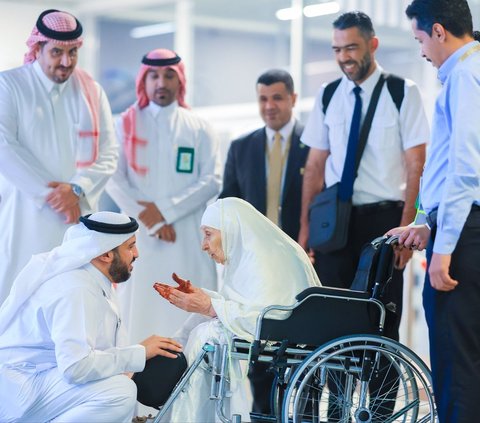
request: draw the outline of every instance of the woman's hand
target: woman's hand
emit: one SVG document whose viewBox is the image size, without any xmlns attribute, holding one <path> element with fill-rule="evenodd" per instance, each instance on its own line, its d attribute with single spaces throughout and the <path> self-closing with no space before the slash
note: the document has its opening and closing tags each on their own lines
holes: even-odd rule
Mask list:
<svg viewBox="0 0 480 423">
<path fill-rule="evenodd" d="M 172 273 L 172 278 L 179 286 L 174 288 L 173 286 L 161 283 L 155 283 L 153 286 L 156 291 L 164 298 L 170 301 L 170 296 L 173 290 L 177 290 L 185 293 L 189 293 L 193 292 L 192 287 L 191 281 L 180 278 L 176 273 Z"/>
<path fill-rule="evenodd" d="M 177 307 L 189 312 L 193 312 L 212 317 L 216 316 L 215 310 L 213 309 L 210 297 L 201 289 L 193 286 L 189 280 L 182 279 L 173 272 L 172 279 L 180 286 L 174 287 L 161 283 L 155 283 L 153 286 L 156 291 L 164 298 Z"/>
</svg>

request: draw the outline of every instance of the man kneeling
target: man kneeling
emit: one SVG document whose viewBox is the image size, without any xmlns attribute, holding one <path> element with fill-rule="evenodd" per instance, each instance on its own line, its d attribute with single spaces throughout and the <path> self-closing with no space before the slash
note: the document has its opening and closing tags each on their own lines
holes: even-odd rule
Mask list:
<svg viewBox="0 0 480 423">
<path fill-rule="evenodd" d="M 114 285 L 128 280 L 138 254 L 135 235 L 138 225 L 135 220 L 124 215 L 111 212 L 99 212 L 80 219 L 80 223 L 69 228 L 61 245 L 47 253 L 35 255 L 16 278 L 9 296 L 0 309 L 0 422 L 35 422 L 52 420 L 64 422 L 131 422 L 136 404 L 137 391 L 135 384 L 125 373 L 143 371 L 147 359 L 159 356 L 175 358 L 182 349 L 180 343 L 154 335 L 136 345 L 125 346 L 122 325 L 118 310 Z"/>
</svg>

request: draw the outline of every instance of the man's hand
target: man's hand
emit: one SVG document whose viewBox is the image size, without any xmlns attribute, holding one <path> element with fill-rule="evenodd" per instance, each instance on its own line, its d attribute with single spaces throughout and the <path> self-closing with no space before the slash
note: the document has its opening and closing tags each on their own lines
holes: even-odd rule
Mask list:
<svg viewBox="0 0 480 423">
<path fill-rule="evenodd" d="M 177 358 L 176 354 L 172 353 L 172 351 L 177 352 L 182 352 L 182 346 L 176 341 L 172 339 L 168 338 L 161 337 L 156 335 L 153 335 L 139 343 L 144 346 L 146 350 L 146 358 L 147 360 L 154 357 L 159 355 L 170 358 Z"/>
<path fill-rule="evenodd" d="M 71 185 L 69 183 L 65 183 L 53 181 L 48 184 L 48 187 L 54 189 L 47 195 L 46 200 L 49 205 L 58 213 L 63 213 L 67 210 L 79 204 L 79 198 L 73 193 Z"/>
<path fill-rule="evenodd" d="M 428 272 L 430 277 L 430 283 L 433 288 L 440 291 L 450 291 L 454 289 L 458 285 L 458 281 L 452 279 L 449 274 L 449 270 L 451 261 L 451 255 L 447 254 L 441 254 L 433 253 L 430 263 Z"/>
<path fill-rule="evenodd" d="M 161 283 L 155 283 L 153 286 L 156 291 L 173 305 L 186 311 L 198 313 L 206 316 L 215 317 L 216 314 L 212 306 L 211 299 L 203 290 L 192 285 L 189 280 L 185 280 L 179 277 L 174 273 L 172 276 L 173 280 L 179 284 L 177 288 Z"/>
<path fill-rule="evenodd" d="M 72 223 L 77 223 L 81 213 L 78 196 L 73 193 L 72 188 L 70 184 L 56 181 L 52 181 L 47 186 L 53 189 L 46 197 L 47 202 L 53 210 L 65 216 L 65 223 L 69 224 Z"/>
<path fill-rule="evenodd" d="M 304 250 L 308 250 L 309 227 L 309 223 L 301 223 L 298 238 L 298 243 Z"/>
<path fill-rule="evenodd" d="M 428 244 L 430 237 L 430 229 L 425 225 L 412 225 L 414 226 L 409 226 L 400 234 L 399 239 L 399 244 L 411 249 L 420 251 L 426 248 Z"/>
<path fill-rule="evenodd" d="M 394 250 L 395 256 L 395 261 L 394 265 L 395 269 L 400 269 L 398 270 L 404 269 L 408 262 L 411 258 L 413 254 L 413 251 L 409 249 L 403 248 L 399 248 Z"/>
<path fill-rule="evenodd" d="M 410 249 L 415 250 L 415 249 L 420 251 L 426 248 L 430 238 L 430 229 L 425 225 L 414 225 L 410 226 L 406 226 L 394 228 L 390 230 L 385 234 L 388 236 L 399 235 L 398 242 L 399 246 L 402 246 Z"/>
<path fill-rule="evenodd" d="M 174 243 L 176 240 L 176 233 L 174 228 L 172 224 L 167 224 L 163 226 L 155 233 L 155 234 L 158 238 L 164 241 Z"/>
<path fill-rule="evenodd" d="M 138 201 L 137 203 L 142 206 L 144 206 L 144 210 L 138 215 L 139 220 L 149 229 L 156 224 L 164 221 L 165 220 L 159 209 L 157 207 L 153 202 Z"/>
<path fill-rule="evenodd" d="M 308 247 L 309 227 L 308 221 L 307 223 L 303 223 L 301 224 L 297 242 L 307 253 L 312 264 L 312 266 L 315 262 L 315 254 L 313 249 L 309 249 Z"/>
<path fill-rule="evenodd" d="M 67 210 L 63 213 L 65 217 L 65 223 L 67 224 L 74 223 L 78 223 L 80 215 L 81 215 L 81 210 L 79 206 L 77 205 Z"/>
</svg>

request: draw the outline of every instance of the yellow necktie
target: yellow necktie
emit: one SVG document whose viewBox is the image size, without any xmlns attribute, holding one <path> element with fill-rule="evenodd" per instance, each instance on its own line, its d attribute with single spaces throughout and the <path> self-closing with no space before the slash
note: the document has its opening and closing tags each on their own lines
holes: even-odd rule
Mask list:
<svg viewBox="0 0 480 423">
<path fill-rule="evenodd" d="M 274 223 L 278 225 L 279 223 L 279 210 L 280 202 L 281 182 L 283 163 L 281 139 L 281 133 L 275 132 L 274 141 L 268 155 L 269 165 L 269 170 L 267 188 L 267 217 Z"/>
</svg>

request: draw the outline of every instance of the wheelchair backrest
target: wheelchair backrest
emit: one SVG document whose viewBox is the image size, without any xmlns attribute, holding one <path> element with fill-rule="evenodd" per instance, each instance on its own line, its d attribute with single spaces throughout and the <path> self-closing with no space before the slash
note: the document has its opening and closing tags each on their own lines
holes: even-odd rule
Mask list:
<svg viewBox="0 0 480 423">
<path fill-rule="evenodd" d="M 330 287 L 314 287 L 307 289 L 297 296 L 297 303 L 290 307 L 271 306 L 266 308 L 259 318 L 257 325 L 257 339 L 271 341 L 286 341 L 290 344 L 302 344 L 318 346 L 339 337 L 356 334 L 380 334 L 384 316 L 383 306 L 379 301 L 369 298 L 369 294 Z M 269 318 L 269 314 L 280 312 L 285 312 L 288 317 L 283 320 L 275 318 Z"/>
<path fill-rule="evenodd" d="M 350 288 L 351 290 L 369 293 L 370 296 L 379 299 L 385 288 L 391 279 L 393 270 L 394 253 L 392 244 L 387 237 L 378 237 L 371 242 L 365 245 L 362 250 L 355 276 Z"/>
</svg>

